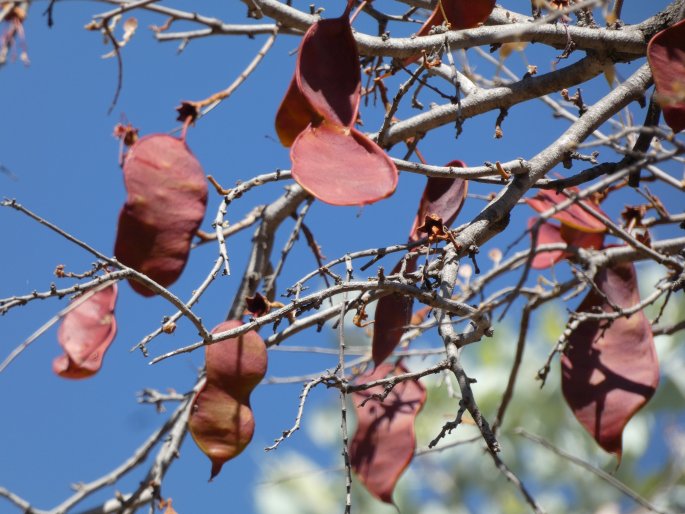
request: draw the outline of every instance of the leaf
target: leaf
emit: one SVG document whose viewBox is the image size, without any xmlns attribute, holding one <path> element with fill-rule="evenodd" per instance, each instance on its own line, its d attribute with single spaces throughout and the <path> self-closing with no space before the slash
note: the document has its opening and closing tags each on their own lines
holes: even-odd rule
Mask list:
<svg viewBox="0 0 685 514">
<path fill-rule="evenodd" d="M 584 232 L 606 232 L 606 226 L 599 220 L 588 213 L 575 202 L 565 209 L 552 216 L 563 224 Z M 548 190 L 540 190 L 534 197 L 525 199 L 526 203 L 535 210 L 542 213 L 568 199 L 565 195 Z M 595 202 L 587 200 L 580 200 L 584 205 L 591 208 L 604 216 L 607 216 Z M 578 190 L 572 187 L 571 191 L 575 192 Z"/>
<path fill-rule="evenodd" d="M 509 43 L 504 43 L 500 46 L 499 53 L 500 61 L 504 61 L 506 59 L 515 51 L 523 53 L 528 44 L 527 42 L 511 42 Z"/>
<path fill-rule="evenodd" d="M 202 167 L 183 141 L 165 134 L 152 134 L 139 139 L 128 151 L 123 168 L 124 180 L 128 196 L 120 214 L 114 254 L 124 264 L 137 270 L 166 288 L 177 280 L 186 265 L 192 239 L 204 217 L 207 200 L 207 187 Z M 153 292 L 135 281 L 129 280 L 131 287 L 142 296 L 153 296 Z"/>
<path fill-rule="evenodd" d="M 409 237 L 409 242 L 414 242 L 426 236 L 418 232 L 418 227 L 424 222 L 426 215 L 435 214 L 444 220 L 444 224 L 449 227 L 453 223 L 461 209 L 466 198 L 468 187 L 468 181 L 458 178 L 428 177 L 427 181 Z M 449 167 L 466 167 L 465 162 L 458 160 L 453 160 L 444 166 Z"/>
<path fill-rule="evenodd" d="M 664 114 L 664 120 L 673 131 L 677 133 L 685 129 L 685 19 L 681 21 L 655 35 L 648 44 L 647 55 L 654 79 L 658 102 L 661 106 Z"/>
<path fill-rule="evenodd" d="M 57 334 L 58 341 L 65 354 L 54 359 L 52 366 L 55 373 L 65 378 L 78 379 L 86 378 L 95 374 L 100 369 L 104 355 L 116 335 L 117 327 L 114 312 L 118 288 L 115 283 L 95 293 L 65 315 Z"/>
<path fill-rule="evenodd" d="M 659 368 L 650 324 L 642 310 L 627 318 L 621 317 L 611 322 L 607 320 L 584 320 L 569 337 L 567 348 L 561 359 L 563 394 L 574 415 L 605 451 L 616 454 L 620 463 L 622 448 L 622 434 L 625 426 L 632 417 L 653 395 L 659 380 Z M 631 307 L 640 301 L 635 268 L 632 263 L 622 263 L 600 271 L 595 278 L 595 286 L 607 299 L 593 289 L 578 307 L 578 312 L 614 312 L 611 302 L 621 308 Z"/>
<path fill-rule="evenodd" d="M 328 121 L 334 124 L 351 127 L 356 120 L 360 98 L 361 82 L 359 58 L 349 19 L 345 15 L 343 17 L 318 21 L 309 28 L 303 38 L 299 50 L 295 78 L 298 87 L 315 112 Z"/>
<path fill-rule="evenodd" d="M 616 74 L 615 65 L 612 63 L 605 65 L 603 72 L 605 78 L 610 88 L 614 89 L 613 88 L 616 81 Z"/>
<path fill-rule="evenodd" d="M 349 451 L 351 465 L 358 478 L 372 495 L 384 502 L 393 504 L 392 496 L 395 486 L 401 475 L 410 463 L 414 455 L 416 441 L 414 427 L 415 418 L 424 405 L 426 398 L 425 388 L 416 380 L 409 380 L 398 383 L 382 402 L 376 398 L 368 399 L 374 394 L 383 394 L 384 386 L 377 386 L 352 394 L 358 421 L 356 432 L 350 444 Z M 383 364 L 370 373 L 360 376 L 356 383 L 362 384 L 381 379 L 390 374 L 396 375 L 408 372 L 402 365 Z M 360 403 L 368 400 L 362 407 Z"/>
<path fill-rule="evenodd" d="M 363 205 L 372 203 L 387 197 L 393 193 L 396 187 L 398 178 L 395 165 L 380 147 L 356 129 L 332 125 L 324 121 L 321 125 L 309 127 L 298 136 L 291 150 L 292 170 L 293 178 L 306 190 L 318 199 L 333 205 Z"/>
<path fill-rule="evenodd" d="M 188 424 L 190 432 L 196 444 L 210 459 L 212 464 L 210 481 L 219 474 L 224 463 L 241 453 L 250 442 L 254 432 L 254 418 L 250 406 L 250 393 L 266 374 L 267 362 L 266 346 L 260 336 L 254 331 L 250 331 L 245 334 L 216 343 L 205 347 L 206 365 L 206 382 L 195 398 Z M 218 333 L 238 327 L 243 323 L 237 319 L 221 323 L 213 329 L 211 333 Z"/>
</svg>

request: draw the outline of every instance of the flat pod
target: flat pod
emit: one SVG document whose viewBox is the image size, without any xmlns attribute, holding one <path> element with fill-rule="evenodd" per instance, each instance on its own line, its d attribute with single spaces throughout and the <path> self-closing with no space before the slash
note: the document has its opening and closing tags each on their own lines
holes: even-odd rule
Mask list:
<svg viewBox="0 0 685 514">
<path fill-rule="evenodd" d="M 361 84 L 359 59 L 357 48 L 347 16 L 318 21 L 309 28 L 302 40 L 299 49 L 295 78 L 298 87 L 315 112 L 327 121 L 334 124 L 351 127 L 356 120 L 360 97 Z"/>
<path fill-rule="evenodd" d="M 204 217 L 207 200 L 207 187 L 202 167 L 183 141 L 165 134 L 152 134 L 139 139 L 128 151 L 123 168 L 125 186 L 129 194 L 120 214 L 114 254 L 122 263 L 135 269 L 165 287 L 176 281 L 186 265 L 192 239 Z M 153 292 L 131 279 L 131 287 L 143 296 L 153 296 Z"/>
<path fill-rule="evenodd" d="M 309 103 L 300 90 L 294 77 L 293 77 L 276 115 L 275 126 L 277 134 L 282 145 L 286 147 L 291 147 L 298 135 L 314 120 L 321 120 L 321 116 L 313 110 Z"/>
<path fill-rule="evenodd" d="M 409 241 L 413 242 L 425 237 L 417 229 L 423 223 L 427 215 L 435 214 L 442 218 L 445 225 L 449 227 L 454 221 L 463 206 L 468 190 L 468 181 L 458 178 L 428 177 L 427 181 L 412 228 L 410 232 Z M 452 160 L 444 166 L 449 167 L 466 167 L 465 162 L 458 160 Z"/>
<path fill-rule="evenodd" d="M 495 0 L 439 0 L 435 8 L 429 17 L 419 30 L 416 35 L 418 37 L 429 35 L 434 27 L 443 25 L 446 20 L 445 15 L 450 26 L 450 30 L 460 30 L 477 27 L 481 23 L 485 22 L 490 15 L 495 5 Z M 419 56 L 416 56 L 403 60 L 403 64 L 407 65 L 417 60 Z"/>
<path fill-rule="evenodd" d="M 445 20 L 445 14 L 451 30 L 460 30 L 477 27 L 481 23 L 485 22 L 491 13 L 495 5 L 495 0 L 439 0 L 432 14 L 420 30 L 419 36 L 427 35 L 431 28 L 435 26 L 442 25 Z"/>
<path fill-rule="evenodd" d="M 410 296 L 394 293 L 378 299 L 374 320 L 374 327 L 372 345 L 372 356 L 376 367 L 390 356 L 399 343 L 407 326 L 411 324 L 413 300 Z M 415 242 L 425 236 L 418 231 L 418 227 L 423 223 L 427 215 L 435 214 L 444 220 L 444 225 L 449 226 L 454 222 L 463 205 L 468 189 L 468 181 L 456 178 L 428 177 L 409 236 L 409 242 Z M 407 260 L 406 272 L 411 273 L 416 270 L 417 259 L 414 257 Z M 465 162 L 458 160 L 453 160 L 445 166 L 465 167 Z M 392 270 L 393 275 L 401 270 L 401 262 Z"/>
<path fill-rule="evenodd" d="M 117 327 L 114 312 L 118 289 L 115 282 L 91 296 L 65 315 L 59 328 L 57 334 L 58 341 L 65 354 L 54 359 L 52 366 L 55 373 L 65 378 L 80 379 L 94 375 L 100 369 L 104 355 L 116 335 Z"/>
<path fill-rule="evenodd" d="M 390 196 L 395 190 L 398 178 L 396 169 L 393 163 L 381 148 L 359 131 L 332 125 L 324 122 L 317 126 L 310 126 L 298 136 L 291 149 L 292 171 L 293 178 L 306 190 L 317 198 L 327 203 L 340 206 L 369 204 Z"/>
<path fill-rule="evenodd" d="M 539 228 L 537 236 L 537 246 L 559 243 L 564 243 L 560 231 L 560 227 L 554 224 L 547 222 L 543 222 Z M 555 251 L 536 253 L 531 263 L 532 269 L 546 269 L 565 258 L 565 250 L 555 250 Z M 537 218 L 530 218 L 528 222 L 528 230 L 536 223 Z"/>
<path fill-rule="evenodd" d="M 620 463 L 622 448 L 622 434 L 625 426 L 632 417 L 654 395 L 659 379 L 659 368 L 650 324 L 642 310 L 627 318 L 621 317 L 611 322 L 607 320 L 584 320 L 569 338 L 567 348 L 561 358 L 562 376 L 562 389 L 565 399 L 578 420 L 604 450 L 617 455 Z M 600 271 L 595 278 L 595 286 L 606 298 L 592 290 L 578 308 L 578 312 L 614 312 L 611 303 L 621 308 L 628 308 L 640 302 L 635 269 L 633 263 L 622 263 Z"/>
<path fill-rule="evenodd" d="M 416 444 L 414 425 L 416 416 L 422 408 L 426 400 L 426 389 L 416 380 L 408 380 L 397 384 L 382 402 L 376 398 L 369 399 L 371 395 L 383 393 L 384 386 L 377 386 L 352 394 L 358 421 L 356 432 L 350 444 L 349 453 L 352 468 L 359 479 L 373 496 L 386 503 L 393 503 L 392 496 L 396 483 L 413 458 Z M 408 372 L 402 365 L 383 364 L 375 369 L 372 373 L 361 376 L 356 383 L 362 384 L 381 379 L 390 374 L 396 375 Z M 362 406 L 364 400 L 369 400 Z"/>
<path fill-rule="evenodd" d="M 554 214 L 553 218 L 558 220 L 563 224 L 584 232 L 606 232 L 606 226 L 599 220 L 587 212 L 575 202 L 565 209 Z M 540 190 L 534 197 L 525 199 L 526 203 L 531 207 L 541 213 L 546 211 L 567 199 L 565 195 L 548 190 Z M 605 216 L 607 216 L 596 203 L 586 200 L 579 200 L 586 206 Z M 576 192 L 576 189 L 572 189 L 571 192 Z"/>
<path fill-rule="evenodd" d="M 212 463 L 210 481 L 219 473 L 224 463 L 241 453 L 250 442 L 254 432 L 254 419 L 250 404 L 249 394 L 265 375 L 267 364 L 266 346 L 260 336 L 254 330 L 248 333 L 207 346 L 205 350 L 206 362 L 206 382 L 195 398 L 188 424 L 190 432 L 196 444 L 209 458 Z M 212 333 L 224 332 L 242 325 L 240 320 L 232 320 L 220 324 L 212 330 Z"/>
<path fill-rule="evenodd" d="M 579 230 L 565 224 L 557 225 L 547 222 L 543 222 L 540 227 L 538 232 L 537 241 L 538 246 L 547 244 L 562 243 L 578 248 L 591 249 L 598 250 L 602 248 L 605 234 L 602 232 L 587 232 Z M 533 259 L 531 266 L 534 269 L 545 269 L 567 257 L 573 256 L 572 253 L 562 250 L 555 250 L 549 252 L 537 253 Z M 528 224 L 529 231 L 536 221 L 536 218 L 530 218 Z"/>
<path fill-rule="evenodd" d="M 563 240 L 569 245 L 579 248 L 599 250 L 603 248 L 605 232 L 589 232 L 576 229 L 563 223 L 560 228 L 560 233 Z"/>
<path fill-rule="evenodd" d="M 654 79 L 659 103 L 663 111 L 665 121 L 676 134 L 685 129 L 685 19 L 656 34 L 648 44 L 647 55 Z"/>
<path fill-rule="evenodd" d="M 393 293 L 382 297 L 377 301 L 374 317 L 372 347 L 372 355 L 375 366 L 379 366 L 385 359 L 391 355 L 399 343 L 407 327 L 411 323 L 413 302 L 413 297 L 397 293 Z M 410 273 L 416 271 L 416 257 L 407 259 L 406 271 Z M 392 269 L 392 275 L 401 271 L 401 261 Z"/>
</svg>

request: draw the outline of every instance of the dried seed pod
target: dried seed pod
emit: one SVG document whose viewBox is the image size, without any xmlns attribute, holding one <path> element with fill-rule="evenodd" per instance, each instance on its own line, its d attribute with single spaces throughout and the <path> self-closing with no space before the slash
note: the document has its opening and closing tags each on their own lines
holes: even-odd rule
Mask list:
<svg viewBox="0 0 685 514">
<path fill-rule="evenodd" d="M 442 26 L 447 20 L 450 30 L 462 30 L 476 27 L 487 20 L 495 6 L 495 0 L 439 0 L 432 13 L 416 34 L 417 37 L 430 35 L 435 27 Z M 417 60 L 419 56 L 415 56 L 402 60 L 403 64 L 406 66 Z"/>
<path fill-rule="evenodd" d="M 676 133 L 685 129 L 685 19 L 656 34 L 648 44 L 647 55 L 654 79 L 657 94 L 656 98 L 663 110 L 665 123 Z"/>
<path fill-rule="evenodd" d="M 323 119 L 336 126 L 351 128 L 356 120 L 360 101 L 361 81 L 357 48 L 347 14 L 343 17 L 318 21 L 310 27 L 301 41 L 294 75 L 276 116 L 276 130 L 282 144 L 287 147 L 291 146 L 298 135 L 311 123 L 318 125 Z"/>
<path fill-rule="evenodd" d="M 353 394 L 358 422 L 357 430 L 350 444 L 349 452 L 352 469 L 372 495 L 384 502 L 394 504 L 392 496 L 396 483 L 413 458 L 416 444 L 414 420 L 426 401 L 426 391 L 418 380 L 407 380 L 396 385 L 383 401 L 371 396 L 383 393 L 384 387 L 379 385 Z M 361 384 L 381 379 L 388 375 L 396 375 L 408 372 L 405 367 L 386 363 L 379 366 L 371 373 L 361 376 L 357 382 Z"/>
<path fill-rule="evenodd" d="M 342 17 L 317 21 L 307 31 L 300 45 L 295 73 L 276 116 L 276 131 L 282 144 L 291 148 L 292 176 L 301 186 L 318 199 L 333 205 L 364 205 L 376 202 L 391 195 L 396 188 L 398 177 L 396 166 L 378 145 L 354 128 L 361 96 L 361 80 L 359 58 L 348 15 L 353 2 L 350 1 Z"/>
<path fill-rule="evenodd" d="M 419 226 L 424 222 L 427 216 L 436 215 L 446 221 L 440 223 L 448 226 L 453 223 L 461 209 L 466 198 L 468 183 L 465 179 L 455 178 L 428 177 L 409 236 L 409 242 L 415 242 L 425 236 L 419 230 Z M 372 345 L 372 353 L 374 362 L 377 367 L 394 351 L 407 327 L 411 322 L 412 315 L 413 297 L 394 293 L 383 297 L 377 302 Z M 406 272 L 411 273 L 416 271 L 417 261 L 414 257 L 407 260 Z M 452 160 L 445 166 L 466 167 L 465 162 L 458 160 Z M 393 269 L 392 274 L 398 273 L 401 268 L 401 261 Z"/>
<path fill-rule="evenodd" d="M 188 424 L 191 435 L 198 446 L 210 459 L 212 463 L 210 481 L 219 473 L 224 463 L 241 453 L 251 440 L 254 432 L 254 419 L 250 404 L 250 393 L 263 378 L 267 367 L 267 356 L 266 347 L 260 336 L 253 330 L 243 335 L 225 340 L 206 347 L 206 382 L 195 398 Z M 212 333 L 224 332 L 242 325 L 240 320 L 231 320 L 220 324 L 212 330 Z"/>
<path fill-rule="evenodd" d="M 164 134 L 152 134 L 139 139 L 130 149 L 126 156 L 123 168 L 125 185 L 129 194 L 120 214 L 114 255 L 124 264 L 133 268 L 166 287 L 176 281 L 185 267 L 189 254 L 191 241 L 204 217 L 207 200 L 207 186 L 202 168 L 183 140 Z M 155 293 L 131 279 L 131 287 L 143 296 L 151 296 Z"/>
<path fill-rule="evenodd" d="M 58 341 L 65 354 L 55 358 L 52 365 L 54 372 L 62 377 L 76 379 L 86 378 L 95 374 L 101 367 L 104 354 L 112 342 L 116 334 L 117 327 L 114 312 L 118 290 L 116 282 L 95 293 L 65 315 L 57 334 Z"/>
<path fill-rule="evenodd" d="M 300 46 L 295 77 L 298 86 L 309 103 L 325 120 L 342 126 L 351 127 L 356 120 L 360 101 L 361 83 L 359 57 L 348 17 L 344 14 L 342 17 L 317 21 L 311 26 L 303 38 Z"/>
<path fill-rule="evenodd" d="M 552 217 L 565 225 L 579 231 L 591 233 L 602 233 L 606 232 L 606 227 L 604 223 L 587 212 L 577 204 L 573 203 L 565 209 L 555 213 Z M 566 195 L 549 190 L 540 190 L 535 196 L 525 199 L 526 203 L 541 214 L 567 199 Z M 598 204 L 591 200 L 580 200 L 579 202 L 595 211 L 599 214 L 606 216 Z M 569 188 L 570 192 L 574 193 L 578 192 L 577 188 Z"/>
<path fill-rule="evenodd" d="M 646 404 L 655 392 L 659 379 L 659 367 L 650 323 L 642 310 L 627 317 L 619 317 L 614 320 L 601 320 L 591 319 L 582 321 L 570 336 L 561 360 L 562 376 L 562 389 L 565 399 L 578 420 L 604 450 L 616 454 L 620 463 L 622 448 L 622 436 L 624 428 L 634 414 Z M 597 291 L 592 289 L 578 308 L 578 312 L 614 313 L 614 305 L 625 310 L 639 303 L 640 299 L 635 268 L 632 263 L 620 263 L 599 271 L 594 280 Z"/>
<path fill-rule="evenodd" d="M 358 130 L 329 124 L 325 121 L 317 126 L 311 125 L 298 136 L 291 149 L 292 171 L 293 178 L 305 189 L 318 199 L 333 205 L 366 205 L 387 197 L 393 193 L 397 185 L 398 177 L 395 165 L 381 148 Z"/>
</svg>

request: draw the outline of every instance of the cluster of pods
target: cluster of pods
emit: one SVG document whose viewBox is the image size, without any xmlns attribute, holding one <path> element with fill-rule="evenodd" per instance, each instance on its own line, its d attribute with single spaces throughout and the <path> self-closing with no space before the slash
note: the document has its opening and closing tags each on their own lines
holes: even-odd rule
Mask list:
<svg viewBox="0 0 685 514">
<path fill-rule="evenodd" d="M 375 142 L 355 128 L 361 94 L 359 56 L 349 17 L 354 1 L 349 0 L 341 17 L 316 21 L 301 41 L 294 75 L 276 116 L 276 132 L 283 145 L 291 148 L 292 177 L 317 199 L 335 205 L 365 205 L 391 196 L 397 184 L 397 171 L 392 161 Z M 187 262 L 192 239 L 206 214 L 207 186 L 202 167 L 186 145 L 185 139 L 157 133 L 142 138 L 129 134 L 131 142 L 122 167 L 127 197 L 120 214 L 114 252 L 119 261 L 165 288 L 176 282 Z M 634 413 L 648 401 L 657 387 L 659 372 L 650 325 L 642 310 L 614 320 L 586 319 L 573 330 L 561 362 L 563 395 L 579 421 L 606 451 L 620 455 L 622 431 Z M 212 462 L 211 477 L 217 476 L 223 464 L 241 452 L 251 440 L 255 426 L 249 395 L 267 372 L 266 344 L 256 332 L 252 331 L 206 347 L 206 378 L 195 399 L 188 426 L 195 441 Z M 349 447 L 352 467 L 363 484 L 379 499 L 391 504 L 394 487 L 415 452 L 414 421 L 426 400 L 426 391 L 418 380 L 405 380 L 379 401 L 383 388 L 377 386 L 352 394 L 359 424 Z M 118 284 L 105 281 L 97 288 L 74 300 L 56 336 L 64 352 L 52 362 L 55 373 L 68 378 L 85 378 L 97 372 L 116 333 L 115 307 Z M 682 97 L 685 60 L 672 57 L 685 54 L 685 20 L 656 35 L 649 44 L 648 55 L 667 124 L 676 132 L 685 129 L 685 101 Z M 412 318 L 412 299 L 395 293 L 382 297 L 377 303 L 372 344 L 373 369 L 357 378 L 356 383 L 363 384 L 407 372 L 401 359 L 387 363 Z M 562 242 L 572 248 L 603 249 L 607 226 L 587 211 L 605 215 L 595 200 L 583 200 L 553 214 L 559 225 L 533 218 L 529 223 L 535 245 Z M 429 178 L 409 235 L 410 243 L 445 229 L 456 219 L 466 197 L 467 182 L 460 179 Z M 578 307 L 580 313 L 612 313 L 616 307 L 629 308 L 640 302 L 635 267 L 630 262 L 601 270 L 594 279 L 594 287 Z M 440 0 L 417 36 L 428 35 L 436 25 L 456 30 L 475 27 L 487 19 L 495 5 L 492 0 Z M 560 250 L 537 253 L 527 265 L 540 270 L 575 256 L 573 252 Z M 538 212 L 546 212 L 568 197 L 543 190 L 526 202 Z M 392 273 L 416 271 L 418 255 L 412 254 L 396 265 Z M 132 289 L 144 296 L 153 296 L 155 291 L 134 278 L 128 279 Z M 243 321 L 232 320 L 217 325 L 213 334 L 239 327 Z M 463 167 L 462 161 L 452 161 L 446 166 Z M 419 58 L 406 58 L 405 65 Z"/>
</svg>

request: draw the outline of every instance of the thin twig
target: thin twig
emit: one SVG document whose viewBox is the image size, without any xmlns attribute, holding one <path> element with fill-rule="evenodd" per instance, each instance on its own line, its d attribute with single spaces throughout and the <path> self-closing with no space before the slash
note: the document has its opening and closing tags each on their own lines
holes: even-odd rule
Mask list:
<svg viewBox="0 0 685 514">
<path fill-rule="evenodd" d="M 274 444 L 265 448 L 265 451 L 275 450 L 284 440 L 288 438 L 296 431 L 300 428 L 305 403 L 309 393 L 313 387 L 326 381 L 326 376 L 323 375 L 307 382 L 304 386 L 299 398 L 300 399 L 297 413 L 294 425 L 289 429 L 285 430 L 279 438 L 274 440 Z"/>
<path fill-rule="evenodd" d="M 514 433 L 534 442 L 547 449 L 566 460 L 590 472 L 611 485 L 643 507 L 651 512 L 662 514 L 672 514 L 670 511 L 664 510 L 657 507 L 620 481 L 613 476 L 585 461 L 557 447 L 545 439 L 537 435 L 531 433 L 522 428 L 516 428 Z"/>
</svg>

